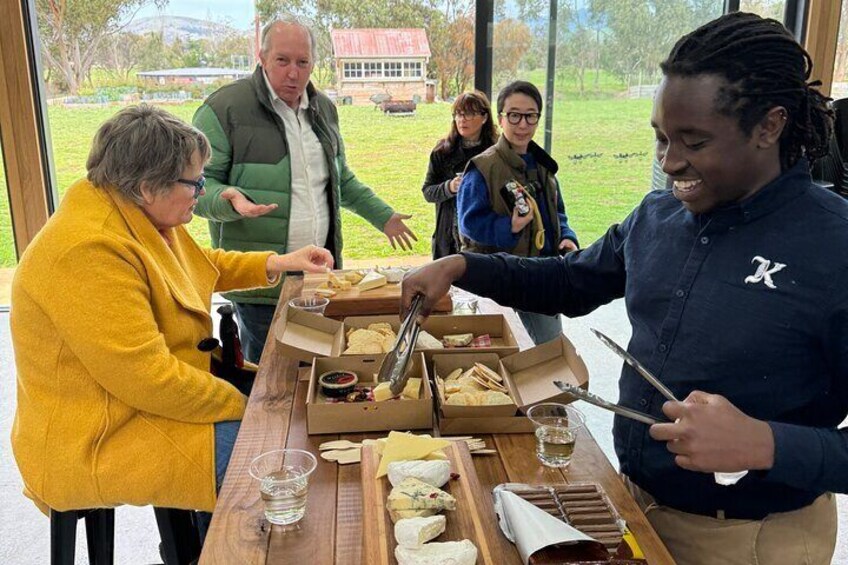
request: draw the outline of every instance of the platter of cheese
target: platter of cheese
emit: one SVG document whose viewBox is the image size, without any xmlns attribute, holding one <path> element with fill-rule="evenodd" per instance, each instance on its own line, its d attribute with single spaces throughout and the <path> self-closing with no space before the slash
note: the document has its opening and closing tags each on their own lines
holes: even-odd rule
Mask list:
<svg viewBox="0 0 848 565">
<path fill-rule="evenodd" d="M 363 488 L 363 551 L 362 562 L 375 565 L 414 565 L 418 563 L 452 563 L 458 565 L 521 563 L 513 546 L 501 535 L 496 522 L 491 494 L 479 481 L 466 442 L 391 431 L 387 440 L 380 442 L 369 442 L 362 447 L 361 477 Z"/>
<path fill-rule="evenodd" d="M 323 315 L 330 317 L 341 317 L 355 315 L 396 314 L 400 311 L 401 281 L 403 273 L 402 269 L 368 269 L 364 270 L 337 270 L 326 273 L 305 273 L 302 296 L 307 297 L 318 295 L 327 297 L 330 301 Z M 434 312 L 449 312 L 453 309 L 450 296 L 446 296 L 437 303 Z"/>
</svg>

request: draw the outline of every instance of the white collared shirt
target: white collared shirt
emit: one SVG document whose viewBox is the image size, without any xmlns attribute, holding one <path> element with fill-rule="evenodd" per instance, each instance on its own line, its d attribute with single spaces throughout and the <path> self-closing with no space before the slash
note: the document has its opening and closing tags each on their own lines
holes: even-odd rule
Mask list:
<svg viewBox="0 0 848 565">
<path fill-rule="evenodd" d="M 278 116 L 283 120 L 289 152 L 291 179 L 290 195 L 291 204 L 286 252 L 291 252 L 311 244 L 326 247 L 329 230 L 330 212 L 327 191 L 329 171 L 323 147 L 313 129 L 308 111 L 309 101 L 307 93 L 303 92 L 296 111 L 276 95 L 263 71 L 263 76 L 269 91 L 270 102 Z"/>
</svg>

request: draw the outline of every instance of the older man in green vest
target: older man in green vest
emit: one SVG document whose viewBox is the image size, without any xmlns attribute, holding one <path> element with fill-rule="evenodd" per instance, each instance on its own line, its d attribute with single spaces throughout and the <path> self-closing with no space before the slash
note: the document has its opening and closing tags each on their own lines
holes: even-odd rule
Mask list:
<svg viewBox="0 0 848 565">
<path fill-rule="evenodd" d="M 260 62 L 252 76 L 226 85 L 211 95 L 195 114 L 193 122 L 210 140 L 213 155 L 204 172 L 207 179 L 205 196 L 200 197 L 195 213 L 208 219 L 213 246 L 225 249 L 291 251 L 313 243 L 332 251 L 337 267 L 342 265 L 341 205 L 356 213 L 386 235 L 394 248 L 411 249 L 411 239 L 417 239 L 403 221 L 411 216 L 397 213 L 357 178 L 347 165 L 335 105 L 311 84 L 310 77 L 316 58 L 316 41 L 311 29 L 294 20 L 277 20 L 263 28 Z M 279 294 L 279 287 L 225 295 L 235 304 L 245 358 L 258 363 Z"/>
</svg>

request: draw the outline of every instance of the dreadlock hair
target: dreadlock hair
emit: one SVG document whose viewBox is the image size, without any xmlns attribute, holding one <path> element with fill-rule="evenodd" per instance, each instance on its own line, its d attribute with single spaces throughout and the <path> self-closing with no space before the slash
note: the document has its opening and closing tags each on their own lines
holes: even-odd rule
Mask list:
<svg viewBox="0 0 848 565">
<path fill-rule="evenodd" d="M 748 13 L 734 12 L 715 19 L 680 39 L 660 66 L 664 75 L 687 77 L 704 74 L 714 74 L 724 78 L 729 85 L 720 89 L 715 104 L 717 112 L 738 119 L 741 130 L 748 135 L 773 107 L 782 106 L 789 114 L 780 140 L 780 158 L 783 169 L 791 167 L 803 156 L 813 159 L 826 155 L 833 126 L 833 112 L 829 104 L 830 99 L 819 92 L 820 82 L 808 83 L 813 66 L 811 57 L 780 22 Z"/>
</svg>

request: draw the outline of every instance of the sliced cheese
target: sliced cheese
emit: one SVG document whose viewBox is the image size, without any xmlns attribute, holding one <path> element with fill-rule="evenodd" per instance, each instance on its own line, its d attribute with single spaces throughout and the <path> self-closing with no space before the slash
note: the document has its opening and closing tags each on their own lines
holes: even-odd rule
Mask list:
<svg viewBox="0 0 848 565">
<path fill-rule="evenodd" d="M 395 537 L 398 544 L 402 546 L 416 548 L 433 539 L 440 535 L 445 531 L 446 525 L 446 518 L 442 515 L 401 519 L 396 522 L 394 528 Z"/>
<path fill-rule="evenodd" d="M 412 377 L 414 378 L 409 378 L 403 390 L 401 395 L 406 398 L 413 399 L 420 399 L 421 378 L 416 378 Z"/>
<path fill-rule="evenodd" d="M 382 455 L 388 438 L 380 438 L 376 439 L 365 439 L 362 441 L 363 445 L 368 445 L 373 447 L 377 455 L 383 456 Z M 449 456 L 440 450 L 437 450 L 427 455 L 423 460 L 447 460 Z M 417 437 L 431 438 L 430 434 L 422 434 Z"/>
<path fill-rule="evenodd" d="M 377 473 L 376 479 L 386 475 L 389 463 L 396 461 L 413 460 L 423 459 L 430 454 L 449 446 L 451 442 L 441 439 L 437 439 L 392 431 L 389 435 L 385 446 Z"/>
<path fill-rule="evenodd" d="M 381 287 L 387 284 L 387 280 L 385 276 L 377 272 L 371 271 L 355 286 L 361 291 L 366 291 Z"/>
<path fill-rule="evenodd" d="M 437 542 L 425 544 L 418 548 L 411 548 L 398 545 L 395 550 L 395 556 L 399 565 L 474 565 L 477 560 L 478 548 L 468 539 L 460 541 L 444 542 Z"/>
<path fill-rule="evenodd" d="M 379 402 L 384 401 L 390 399 L 394 397 L 390 389 L 390 383 L 387 381 L 378 384 L 373 390 L 374 400 Z"/>
<path fill-rule="evenodd" d="M 445 460 L 431 461 L 420 460 L 418 461 L 399 461 L 393 462 L 388 465 L 388 477 L 390 482 L 393 486 L 397 486 L 407 478 L 415 478 L 435 487 L 441 487 L 449 481 L 451 472 L 451 465 L 449 461 Z"/>
<path fill-rule="evenodd" d="M 448 493 L 412 477 L 406 479 L 392 489 L 386 505 L 390 518 L 394 522 L 404 518 L 430 516 L 442 510 L 456 510 L 456 499 Z"/>
</svg>

